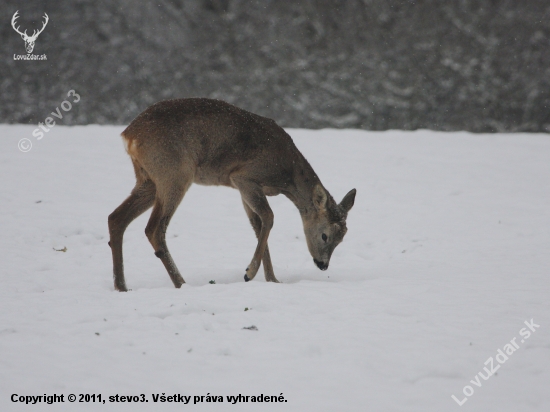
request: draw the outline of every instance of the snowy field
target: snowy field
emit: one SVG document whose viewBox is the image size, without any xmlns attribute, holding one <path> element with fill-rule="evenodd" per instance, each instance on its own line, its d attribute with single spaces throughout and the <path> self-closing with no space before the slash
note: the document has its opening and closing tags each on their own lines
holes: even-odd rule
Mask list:
<svg viewBox="0 0 550 412">
<path fill-rule="evenodd" d="M 358 189 L 355 204 L 348 217 L 348 234 L 334 254 L 327 272 L 316 269 L 308 252 L 298 211 L 285 196 L 269 198 L 276 220 L 269 241 L 275 272 L 282 284 L 265 283 L 262 268 L 252 283 L 242 281 L 257 242 L 236 191 L 229 188 L 192 186 L 168 228 L 168 246 L 187 284 L 177 291 L 143 233 L 149 212 L 132 223 L 124 238 L 124 256 L 128 294 L 113 291 L 107 217 L 134 187 L 133 169 L 119 136 L 124 127 L 56 127 L 38 142 L 32 135 L 33 126 L 0 126 L 0 411 L 311 411 L 315 412 L 352 411 L 550 411 L 550 140 L 546 134 L 475 135 L 464 133 L 288 130 L 331 194 L 339 201 L 352 187 Z M 27 405 L 10 401 L 13 396 L 64 395 L 65 403 Z M 227 396 L 284 396 L 282 403 L 228 403 Z M 154 402 L 153 395 L 191 395 L 189 404 Z M 144 397 L 148 403 L 109 402 L 115 395 Z M 78 403 L 79 394 L 101 394 L 104 403 Z M 21 138 L 30 138 L 33 149 L 23 154 L 16 145 Z M 223 396 L 223 403 L 207 402 L 208 396 Z M 68 394 L 77 394 L 77 403 L 68 403 Z M 257 331 L 242 329 L 255 324 Z"/>
</svg>

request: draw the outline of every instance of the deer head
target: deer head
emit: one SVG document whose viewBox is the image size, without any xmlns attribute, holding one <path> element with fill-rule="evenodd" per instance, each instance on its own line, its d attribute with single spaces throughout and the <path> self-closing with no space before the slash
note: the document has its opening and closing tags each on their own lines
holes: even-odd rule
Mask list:
<svg viewBox="0 0 550 412">
<path fill-rule="evenodd" d="M 32 35 L 30 36 L 27 35 L 26 30 L 22 33 L 19 29 L 20 25 L 16 27 L 16 21 L 18 17 L 18 11 L 16 11 L 11 21 L 13 29 L 20 34 L 22 38 L 25 42 L 25 47 L 28 54 L 32 53 L 34 48 L 36 39 L 46 26 L 49 20 L 48 14 L 44 13 L 44 20 L 42 28 L 39 30 L 34 30 Z"/>
<path fill-rule="evenodd" d="M 313 199 L 314 209 L 302 216 L 307 245 L 315 264 L 319 269 L 324 270 L 328 268 L 331 256 L 337 245 L 341 243 L 347 231 L 346 223 L 347 215 L 354 203 L 356 190 L 352 189 L 343 199 L 338 205 L 334 200 L 322 186 L 318 184 L 313 189 Z"/>
</svg>

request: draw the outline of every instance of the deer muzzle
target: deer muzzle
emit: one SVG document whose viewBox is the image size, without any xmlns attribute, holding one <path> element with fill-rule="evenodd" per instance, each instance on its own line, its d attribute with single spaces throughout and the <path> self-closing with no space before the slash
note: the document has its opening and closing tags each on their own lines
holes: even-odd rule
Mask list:
<svg viewBox="0 0 550 412">
<path fill-rule="evenodd" d="M 329 264 L 322 261 L 318 261 L 318 260 L 314 258 L 313 260 L 316 266 L 321 270 L 327 270 Z"/>
</svg>

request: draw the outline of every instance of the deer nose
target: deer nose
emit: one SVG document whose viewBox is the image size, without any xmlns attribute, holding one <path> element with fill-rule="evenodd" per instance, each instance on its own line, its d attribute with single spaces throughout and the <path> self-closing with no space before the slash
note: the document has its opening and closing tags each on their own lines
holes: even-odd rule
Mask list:
<svg viewBox="0 0 550 412">
<path fill-rule="evenodd" d="M 319 261 L 314 258 L 314 262 L 318 268 L 324 271 L 325 270 L 327 270 L 328 266 L 328 264 L 321 261 Z"/>
</svg>

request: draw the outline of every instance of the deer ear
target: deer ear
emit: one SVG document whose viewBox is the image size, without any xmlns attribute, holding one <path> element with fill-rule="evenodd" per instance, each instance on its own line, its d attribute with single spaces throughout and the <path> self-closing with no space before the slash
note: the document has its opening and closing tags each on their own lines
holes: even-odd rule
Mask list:
<svg viewBox="0 0 550 412">
<path fill-rule="evenodd" d="M 346 215 L 352 207 L 353 207 L 356 194 L 356 189 L 353 189 L 348 192 L 340 203 L 340 207 L 345 211 Z"/>
<path fill-rule="evenodd" d="M 313 192 L 313 202 L 318 211 L 322 211 L 326 209 L 327 198 L 327 194 L 325 190 L 318 184 L 314 187 Z"/>
</svg>

